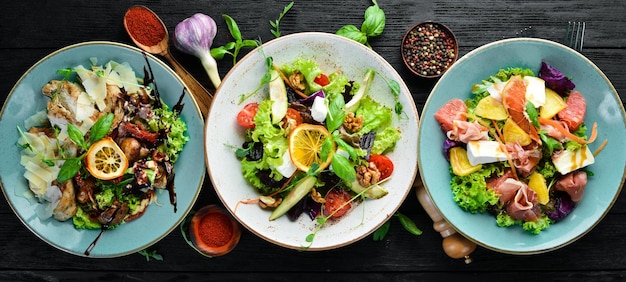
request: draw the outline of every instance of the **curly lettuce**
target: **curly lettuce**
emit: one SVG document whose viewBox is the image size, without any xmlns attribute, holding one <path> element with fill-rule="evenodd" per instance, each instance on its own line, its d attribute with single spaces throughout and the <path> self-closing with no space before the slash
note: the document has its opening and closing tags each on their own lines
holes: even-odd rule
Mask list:
<svg viewBox="0 0 626 282">
<path fill-rule="evenodd" d="M 167 138 L 159 148 L 159 150 L 167 155 L 172 163 L 175 163 L 178 157 L 178 153 L 182 150 L 185 144 L 190 138 L 186 135 L 187 127 L 184 121 L 180 117 L 180 116 L 171 111 L 165 103 L 162 103 L 163 107 L 159 109 L 154 109 L 154 117 L 149 120 L 148 123 L 152 132 L 156 132 L 163 131 L 168 132 Z"/>
<path fill-rule="evenodd" d="M 491 189 L 487 189 L 486 180 L 493 175 L 502 173 L 502 169 L 495 165 L 483 165 L 483 168 L 466 176 L 459 176 L 452 173 L 451 187 L 454 201 L 462 208 L 467 211 L 473 213 L 481 213 L 486 211 L 490 205 L 495 205 L 499 200 L 499 196 Z"/>
</svg>

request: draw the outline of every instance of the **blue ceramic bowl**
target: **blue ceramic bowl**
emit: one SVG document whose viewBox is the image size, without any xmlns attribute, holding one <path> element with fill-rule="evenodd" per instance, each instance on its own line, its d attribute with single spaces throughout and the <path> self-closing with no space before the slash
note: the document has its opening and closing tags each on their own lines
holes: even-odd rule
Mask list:
<svg viewBox="0 0 626 282">
<path fill-rule="evenodd" d="M 46 107 L 47 98 L 41 94 L 41 87 L 50 80 L 63 78 L 55 72 L 60 69 L 81 65 L 89 67 L 91 57 L 96 57 L 101 65 L 111 60 L 129 63 L 139 77 L 143 76 L 143 70 L 146 62 L 141 50 L 122 44 L 110 42 L 86 42 L 66 47 L 52 53 L 39 61 L 26 72 L 15 85 L 8 97 L 0 113 L 0 131 L 3 135 L 0 139 L 0 155 L 4 157 L 0 165 L 0 185 L 7 201 L 19 219 L 35 235 L 56 248 L 75 255 L 84 256 L 84 252 L 101 231 L 97 230 L 76 230 L 71 221 L 59 222 L 53 219 L 41 221 L 34 212 L 38 203 L 30 203 L 22 194 L 29 189 L 26 179 L 22 176 L 25 170 L 20 164 L 20 150 L 15 144 L 19 137 L 17 126 L 24 128 L 24 120 Z M 104 233 L 92 251 L 89 257 L 116 257 L 136 252 L 146 248 L 155 243 L 175 229 L 191 209 L 198 195 L 204 180 L 206 168 L 203 155 L 203 118 L 195 102 L 190 95 L 185 95 L 183 102 L 186 106 L 182 112 L 182 119 L 186 122 L 190 139 L 181 153 L 175 165 L 176 176 L 175 183 L 177 198 L 177 213 L 169 202 L 168 192 L 157 193 L 157 200 L 161 205 L 151 204 L 142 217 Z M 170 106 L 175 105 L 185 85 L 178 76 L 163 62 L 148 54 L 147 57 L 151 66 L 163 100 Z"/>
<path fill-rule="evenodd" d="M 475 49 L 458 60 L 442 77 L 434 87 L 421 114 L 418 139 L 419 153 L 419 167 L 424 184 L 434 203 L 443 216 L 458 232 L 479 245 L 495 251 L 513 254 L 531 254 L 551 251 L 570 244 L 590 231 L 607 213 L 616 200 L 623 184 L 626 155 L 624 148 L 626 137 L 625 118 L 626 114 L 616 91 L 606 76 L 588 59 L 579 53 L 563 45 L 546 40 L 530 38 L 516 38 L 494 42 Z M 472 214 L 461 209 L 453 200 L 449 183 L 451 178 L 448 168 L 449 164 L 441 152 L 441 147 L 445 137 L 434 117 L 435 112 L 448 101 L 454 98 L 466 99 L 471 97 L 472 85 L 507 67 L 523 67 L 533 69 L 537 74 L 543 60 L 570 76 L 576 87 L 587 98 L 587 114 L 585 120 L 588 124 L 598 123 L 598 139 L 589 146 L 593 153 L 606 138 L 609 143 L 596 158 L 594 164 L 588 167 L 595 175 L 590 177 L 582 200 L 574 211 L 561 221 L 552 225 L 538 235 L 533 235 L 522 230 L 519 226 L 507 228 L 498 227 L 493 216 L 489 214 Z"/>
</svg>

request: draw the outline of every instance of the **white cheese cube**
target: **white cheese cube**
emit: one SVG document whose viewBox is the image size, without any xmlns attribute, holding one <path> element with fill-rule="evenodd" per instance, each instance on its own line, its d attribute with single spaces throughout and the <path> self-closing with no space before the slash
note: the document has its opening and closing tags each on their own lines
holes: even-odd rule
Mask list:
<svg viewBox="0 0 626 282">
<path fill-rule="evenodd" d="M 546 96 L 545 93 L 545 81 L 541 78 L 529 76 L 525 76 L 524 79 L 526 83 L 526 91 L 525 96 L 528 102 L 529 101 L 537 108 L 541 106 L 545 105 Z"/>
<path fill-rule="evenodd" d="M 287 150 L 286 150 L 282 157 L 282 163 L 280 166 L 276 167 L 276 170 L 282 175 L 287 178 L 291 177 L 296 170 L 297 169 L 291 160 L 289 151 Z"/>
<path fill-rule="evenodd" d="M 319 97 L 315 97 L 314 101 L 311 107 L 311 115 L 313 119 L 320 123 L 324 122 L 328 112 L 328 108 L 325 103 L 325 99 L 321 97 L 317 96 Z"/>
<path fill-rule="evenodd" d="M 507 157 L 506 153 L 500 148 L 500 144 L 496 141 L 483 141 L 479 140 L 477 141 L 469 141 L 467 144 L 467 153 L 468 159 L 471 165 L 475 165 L 487 163 L 491 163 L 501 161 L 506 161 Z"/>
<path fill-rule="evenodd" d="M 552 160 L 556 168 L 560 173 L 564 175 L 570 172 L 583 167 L 593 164 L 595 161 L 593 154 L 587 146 L 583 146 L 583 147 L 575 151 L 564 150 L 557 155 L 553 156 Z"/>
</svg>

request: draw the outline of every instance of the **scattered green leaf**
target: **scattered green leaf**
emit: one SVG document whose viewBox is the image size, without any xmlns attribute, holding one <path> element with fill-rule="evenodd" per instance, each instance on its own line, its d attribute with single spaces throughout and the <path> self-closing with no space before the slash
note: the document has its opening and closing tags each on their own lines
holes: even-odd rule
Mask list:
<svg viewBox="0 0 626 282">
<path fill-rule="evenodd" d="M 285 6 L 283 10 L 280 14 L 278 18 L 274 21 L 269 21 L 270 25 L 275 29 L 271 30 L 272 34 L 277 38 L 281 36 L 280 30 L 279 27 L 280 22 L 287 12 L 293 7 L 294 3 L 295 2 L 290 2 L 289 4 Z"/>
<path fill-rule="evenodd" d="M 370 6 L 366 9 L 364 17 L 364 21 L 361 26 L 360 31 L 355 25 L 346 25 L 340 28 L 335 34 L 346 37 L 354 40 L 371 48 L 372 48 L 368 41 L 368 38 L 375 37 L 381 35 L 384 29 L 386 22 L 386 17 L 384 11 L 380 8 L 375 0 L 372 0 L 374 5 Z"/>
<path fill-rule="evenodd" d="M 386 236 L 390 228 L 391 222 L 392 221 L 388 220 L 380 227 L 373 233 L 373 240 L 376 241 L 382 241 Z"/>
<path fill-rule="evenodd" d="M 139 254 L 144 256 L 148 262 L 151 258 L 152 259 L 159 261 L 163 261 L 163 257 L 159 254 L 158 254 L 156 250 L 153 250 L 151 251 L 147 249 L 145 249 L 138 252 Z"/>
</svg>

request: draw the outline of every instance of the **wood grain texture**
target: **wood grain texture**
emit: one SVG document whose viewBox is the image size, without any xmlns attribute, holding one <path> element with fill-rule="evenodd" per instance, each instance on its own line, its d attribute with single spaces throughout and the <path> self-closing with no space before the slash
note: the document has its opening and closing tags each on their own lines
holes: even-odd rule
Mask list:
<svg viewBox="0 0 626 282">
<path fill-rule="evenodd" d="M 163 255 L 164 261 L 149 261 L 138 254 L 112 259 L 87 259 L 68 254 L 51 247 L 31 233 L 16 217 L 4 198 L 0 202 L 0 280 L 14 281 L 107 280 L 174 280 L 262 280 L 283 281 L 331 279 L 340 281 L 371 280 L 417 281 L 424 280 L 528 280 L 561 281 L 565 280 L 614 281 L 626 278 L 626 196 L 621 195 L 603 221 L 581 239 L 559 250 L 539 255 L 517 256 L 502 254 L 479 247 L 472 255 L 474 261 L 468 265 L 446 256 L 441 249 L 441 236 L 432 229 L 432 223 L 412 192 L 399 210 L 414 220 L 424 232 L 419 238 L 406 232 L 397 220 L 392 221 L 391 229 L 385 240 L 377 242 L 370 237 L 340 249 L 322 252 L 298 252 L 273 245 L 244 230 L 239 244 L 233 252 L 223 257 L 209 259 L 202 257 L 186 245 L 179 231 L 174 231 L 151 248 Z M 626 99 L 626 76 L 623 71 L 626 55 L 626 4 L 616 1 L 529 1 L 491 0 L 469 1 L 462 0 L 432 1 L 397 0 L 377 1 L 388 17 L 384 34 L 371 40 L 372 47 L 398 71 L 408 86 L 420 113 L 435 82 L 416 78 L 403 66 L 399 49 L 401 38 L 411 25 L 426 20 L 436 20 L 449 26 L 458 38 L 461 56 L 486 43 L 514 36 L 521 29 L 532 25 L 533 36 L 561 42 L 568 20 L 587 21 L 583 54 L 593 61 L 609 78 L 619 93 L 623 104 Z M 122 25 L 122 18 L 127 8 L 135 4 L 145 4 L 162 18 L 171 33 L 178 22 L 198 12 L 212 16 L 219 25 L 214 47 L 233 41 L 221 16 L 226 13 L 236 20 L 244 38 L 266 42 L 274 38 L 268 21 L 276 19 L 288 1 L 208 0 L 174 1 L 59 1 L 2 1 L 0 5 L 3 15 L 0 24 L 0 101 L 4 102 L 6 96 L 25 71 L 50 52 L 71 44 L 85 41 L 104 40 L 132 44 Z M 283 35 L 305 31 L 334 32 L 345 24 L 360 25 L 370 1 L 321 0 L 296 2 L 293 8 L 282 20 L 280 25 Z M 208 89 L 213 88 L 198 59 L 173 49 L 172 53 L 178 61 Z M 207 177 L 196 207 L 219 201 Z M 231 57 L 218 62 L 220 73 L 223 77 L 232 66 Z M 249 51 L 244 48 L 240 58 Z"/>
</svg>

